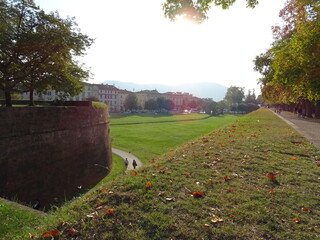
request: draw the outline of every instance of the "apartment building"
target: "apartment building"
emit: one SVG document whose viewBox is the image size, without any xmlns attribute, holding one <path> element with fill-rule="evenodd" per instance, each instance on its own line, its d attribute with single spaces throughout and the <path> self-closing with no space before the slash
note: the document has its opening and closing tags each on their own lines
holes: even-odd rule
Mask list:
<svg viewBox="0 0 320 240">
<path fill-rule="evenodd" d="M 90 99 L 95 99 L 101 102 L 105 103 L 109 106 L 110 112 L 121 112 L 125 111 L 124 103 L 128 95 L 133 92 L 125 90 L 119 89 L 113 85 L 103 84 L 94 84 L 84 83 L 83 91 L 79 95 L 71 97 L 69 96 L 66 97 L 64 93 L 53 90 L 48 90 L 38 93 L 35 90 L 34 95 L 34 100 L 43 100 L 52 101 L 63 98 L 67 100 L 74 101 L 82 101 Z M 137 97 L 138 104 L 143 110 L 146 102 L 151 99 L 157 100 L 157 98 L 162 97 L 173 102 L 176 110 L 184 110 L 188 106 L 190 102 L 200 99 L 191 95 L 193 94 L 178 92 L 174 92 L 160 93 L 156 90 L 144 90 L 135 93 Z M 29 93 L 22 93 L 22 99 L 29 100 Z"/>
</svg>

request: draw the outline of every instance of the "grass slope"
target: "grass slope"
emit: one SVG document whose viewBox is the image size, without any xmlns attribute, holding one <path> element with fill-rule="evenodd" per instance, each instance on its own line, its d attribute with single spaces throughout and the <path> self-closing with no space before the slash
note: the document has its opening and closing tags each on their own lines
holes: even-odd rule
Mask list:
<svg viewBox="0 0 320 240">
<path fill-rule="evenodd" d="M 117 148 L 125 150 L 133 153 L 144 162 L 167 152 L 171 149 L 183 144 L 189 140 L 207 133 L 215 129 L 217 129 L 238 118 L 237 116 L 231 115 L 225 115 L 218 117 L 213 117 L 206 119 L 194 121 L 162 122 L 165 121 L 198 119 L 208 115 L 193 114 L 187 115 L 167 115 L 164 114 L 160 115 L 121 115 L 120 119 L 118 115 L 111 115 L 111 124 L 120 123 L 125 123 L 158 121 L 164 123 L 148 123 L 136 125 L 111 125 L 112 146 Z"/>
<path fill-rule="evenodd" d="M 109 182 L 102 187 L 55 213 L 48 224 L 50 229 L 59 231 L 56 239 L 132 239 L 282 239 L 320 239 L 319 186 L 319 154 L 314 147 L 285 123 L 280 120 L 271 112 L 265 109 L 260 110 L 238 120 L 233 124 L 188 143 L 151 161 L 136 172 L 132 171 L 119 176 L 115 181 Z"/>
<path fill-rule="evenodd" d="M 9 239 L 14 239 L 15 237 L 23 235 L 28 236 L 28 232 L 29 232 L 31 228 L 34 228 L 41 223 L 44 218 L 44 213 L 40 212 L 29 210 L 25 207 L 13 202 L 9 203 L 2 199 L 0 201 L 0 239 L 6 240 Z"/>
</svg>

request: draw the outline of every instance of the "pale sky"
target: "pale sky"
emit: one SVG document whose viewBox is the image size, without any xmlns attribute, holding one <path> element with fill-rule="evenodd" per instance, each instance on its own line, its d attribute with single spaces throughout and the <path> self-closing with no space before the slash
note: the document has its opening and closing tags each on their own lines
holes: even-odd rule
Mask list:
<svg viewBox="0 0 320 240">
<path fill-rule="evenodd" d="M 284 6 L 285 0 L 259 0 L 260 4 L 254 9 L 245 9 L 245 0 L 239 0 L 228 10 L 223 10 L 219 7 L 213 6 L 209 14 L 209 19 L 199 26 L 181 21 L 174 23 L 165 18 L 162 9 L 163 0 L 123 0 L 119 1 L 111 0 L 35 0 L 36 4 L 46 11 L 58 11 L 62 17 L 75 17 L 81 31 L 95 39 L 95 43 L 91 46 L 83 60 L 94 75 L 88 82 L 99 83 L 110 80 L 141 83 L 155 83 L 171 85 L 190 82 L 212 82 L 219 83 L 227 87 L 234 86 L 244 87 L 249 90 L 253 88 L 260 93 L 257 79 L 261 76 L 253 70 L 253 59 L 270 47 L 273 41 L 272 36 L 271 26 L 280 24 L 279 12 Z"/>
</svg>

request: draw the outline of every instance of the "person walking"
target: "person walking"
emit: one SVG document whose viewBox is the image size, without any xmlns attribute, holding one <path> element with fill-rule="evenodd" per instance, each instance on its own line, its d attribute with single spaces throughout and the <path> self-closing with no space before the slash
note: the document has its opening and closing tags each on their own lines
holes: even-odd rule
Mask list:
<svg viewBox="0 0 320 240">
<path fill-rule="evenodd" d="M 136 159 L 135 161 L 134 159 L 132 164 L 134 169 L 138 166 L 137 165 Z"/>
<path fill-rule="evenodd" d="M 129 163 L 128 159 L 126 158 L 124 162 L 125 164 L 126 169 L 127 168 Z"/>
</svg>

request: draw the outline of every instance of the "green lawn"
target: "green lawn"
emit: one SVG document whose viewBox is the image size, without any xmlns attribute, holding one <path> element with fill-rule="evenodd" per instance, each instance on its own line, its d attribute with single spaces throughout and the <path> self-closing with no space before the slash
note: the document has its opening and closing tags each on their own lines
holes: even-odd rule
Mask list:
<svg viewBox="0 0 320 240">
<path fill-rule="evenodd" d="M 188 115 L 164 115 L 155 117 L 146 115 L 124 115 L 120 118 L 113 115 L 111 117 L 111 123 L 128 123 L 148 121 L 154 121 L 156 120 L 163 123 L 152 123 L 121 125 L 111 125 L 112 146 L 114 147 L 128 151 L 134 154 L 144 162 L 149 160 L 169 151 L 171 149 L 183 144 L 188 141 L 214 130 L 222 127 L 228 123 L 239 118 L 238 116 L 230 115 L 226 115 L 193 121 L 163 122 L 164 121 L 198 119 L 205 117 L 209 115 L 193 114 Z"/>
<path fill-rule="evenodd" d="M 288 125 L 279 119 L 267 109 L 261 110 L 240 118 L 225 127 L 188 142 L 162 155 L 158 155 L 151 163 L 146 164 L 135 172 L 128 172 L 117 177 L 116 180 L 105 183 L 101 188 L 91 192 L 66 208 L 60 210 L 61 214 L 42 226 L 46 229 L 58 230 L 62 239 L 72 239 L 71 229 L 76 229 L 81 239 L 124 239 L 128 240 L 143 239 L 186 239 L 190 240 L 207 239 L 286 239 L 290 240 L 313 239 L 320 239 L 319 184 L 319 152 L 315 148 Z"/>
<path fill-rule="evenodd" d="M 111 125 L 118 124 L 138 123 L 151 122 L 156 122 L 173 121 L 190 120 L 197 119 L 201 119 L 209 117 L 211 115 L 203 114 L 181 114 L 177 115 L 169 114 L 146 113 L 144 114 L 110 114 L 111 118 Z"/>
<path fill-rule="evenodd" d="M 145 165 L 135 171 L 128 171 L 109 181 L 102 183 L 100 187 L 90 192 L 77 200 L 67 204 L 29 232 L 40 236 L 43 232 L 38 229 L 58 230 L 60 239 L 120 239 L 132 240 L 167 239 L 182 240 L 217 239 L 225 240 L 242 239 L 276 239 L 283 240 L 320 239 L 319 184 L 320 154 L 308 141 L 267 109 L 261 109 L 253 113 L 236 119 L 231 123 L 189 141 L 184 139 L 182 145 L 175 147 L 161 155 L 155 153 L 152 161 L 146 161 L 150 155 L 145 157 Z M 181 128 L 196 131 L 203 126 L 200 122 L 208 120 L 201 120 L 190 129 L 186 122 L 180 123 L 184 127 L 162 123 L 174 133 L 179 133 Z M 134 138 L 129 141 L 130 148 L 139 150 L 137 146 L 147 149 L 151 146 L 143 147 L 143 139 Z M 156 139 L 163 135 L 159 129 L 149 140 L 158 143 Z M 147 135 L 153 128 L 142 125 L 144 130 L 137 131 Z M 131 132 L 138 136 L 136 131 L 120 130 L 129 139 Z M 214 127 L 214 122 L 207 125 Z M 154 150 L 161 152 L 161 147 Z M 164 147 L 171 148 L 164 143 Z"/>
</svg>

